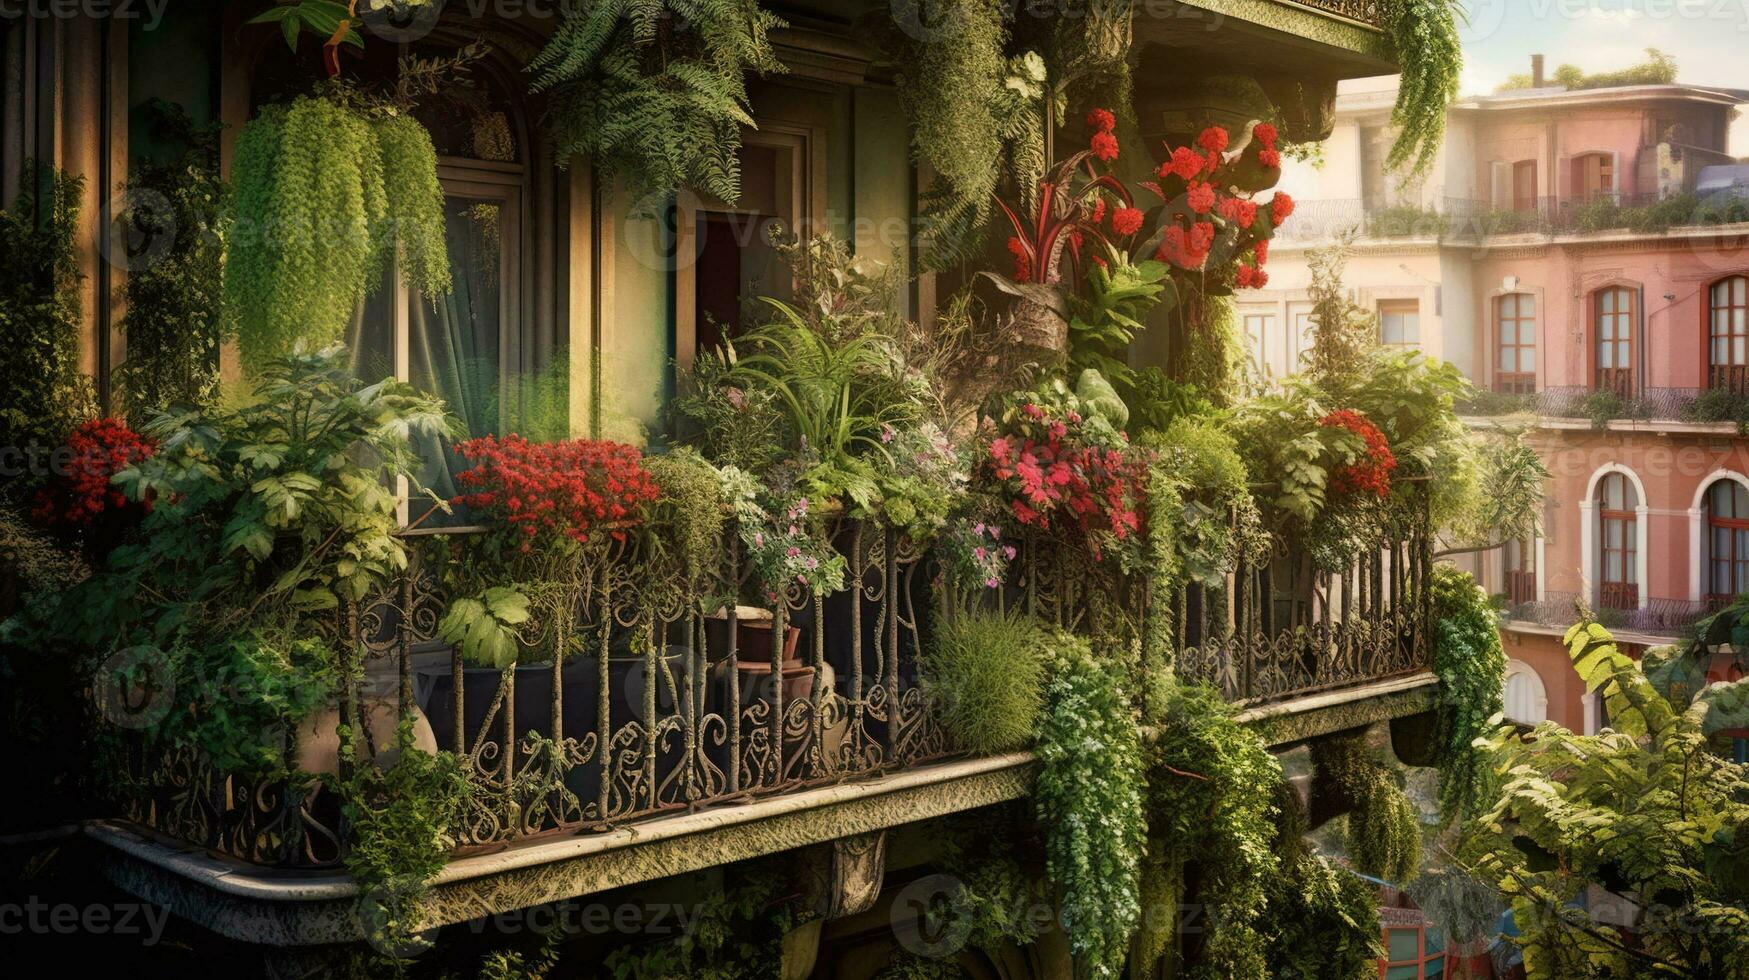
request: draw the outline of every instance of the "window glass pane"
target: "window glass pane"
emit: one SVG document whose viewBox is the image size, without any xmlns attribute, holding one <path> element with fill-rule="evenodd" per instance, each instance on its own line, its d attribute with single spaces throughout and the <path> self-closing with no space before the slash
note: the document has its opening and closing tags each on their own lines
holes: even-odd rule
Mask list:
<svg viewBox="0 0 1749 980">
<path fill-rule="evenodd" d="M 1418 930 L 1402 929 L 1393 929 L 1388 932 L 1387 946 L 1388 952 L 1387 958 L 1392 961 L 1415 960 L 1420 957 L 1420 942 Z"/>
<path fill-rule="evenodd" d="M 1500 326 L 1500 341 L 1502 345 L 1511 346 L 1518 344 L 1518 330 L 1516 320 L 1504 320 Z"/>
<path fill-rule="evenodd" d="M 1502 350 L 1500 367 L 1502 371 L 1510 373 L 1515 373 L 1519 370 L 1518 365 L 1517 348 L 1510 347 Z"/>
<path fill-rule="evenodd" d="M 1731 280 L 1733 302 L 1738 305 L 1742 305 L 1749 300 L 1749 278 L 1737 277 Z"/>
<path fill-rule="evenodd" d="M 1511 318 L 1517 316 L 1517 299 L 1516 295 L 1508 295 L 1500 298 L 1499 303 L 1499 316 L 1502 318 Z"/>
<path fill-rule="evenodd" d="M 1536 371 L 1536 353 L 1534 348 L 1525 347 L 1520 349 L 1519 357 L 1520 359 L 1520 371 L 1527 373 Z"/>
<path fill-rule="evenodd" d="M 1405 966 L 1393 966 L 1386 969 L 1385 980 L 1416 980 L 1419 976 L 1419 967 L 1415 964 Z"/>
<path fill-rule="evenodd" d="M 1742 365 L 1749 361 L 1749 348 L 1745 348 L 1749 342 L 1749 338 L 1739 335 L 1731 338 L 1731 346 L 1732 350 L 1731 361 L 1732 365 Z"/>
<path fill-rule="evenodd" d="M 1536 311 L 1535 306 L 1535 296 L 1528 294 L 1522 294 L 1518 295 L 1519 316 L 1526 318 L 1534 317 Z"/>
<path fill-rule="evenodd" d="M 1734 516 L 1741 517 L 1749 517 L 1749 489 L 1745 488 L 1743 484 L 1731 480 L 1730 485 L 1734 509 Z"/>
</svg>

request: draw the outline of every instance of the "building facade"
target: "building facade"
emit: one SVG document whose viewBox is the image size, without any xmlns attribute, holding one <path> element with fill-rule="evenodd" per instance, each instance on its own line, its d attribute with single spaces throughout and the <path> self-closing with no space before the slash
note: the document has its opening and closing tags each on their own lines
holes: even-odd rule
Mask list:
<svg viewBox="0 0 1749 980">
<path fill-rule="evenodd" d="M 1292 371 L 1312 341 L 1308 254 L 1352 233 L 1345 283 L 1357 302 L 1378 312 L 1382 342 L 1412 347 L 1460 367 L 1479 391 L 1466 413 L 1476 425 L 1527 428 L 1549 471 L 1543 535 L 1468 559 L 1484 585 L 1508 606 L 1506 713 L 1524 723 L 1553 719 L 1576 731 L 1594 732 L 1605 720 L 1573 670 L 1559 639 L 1582 601 L 1634 648 L 1670 642 L 1711 609 L 1749 589 L 1749 447 L 1739 423 L 1749 376 L 1749 233 L 1726 147 L 1731 123 L 1749 93 L 1676 84 L 1574 91 L 1551 85 L 1464 101 L 1453 107 L 1442 154 L 1423 180 L 1388 175 L 1382 163 L 1392 91 L 1344 91 L 1324 164 L 1283 178 L 1299 202 L 1293 238 L 1274 248 L 1271 288 L 1243 298 L 1239 310 L 1257 372 L 1267 377 Z"/>
</svg>

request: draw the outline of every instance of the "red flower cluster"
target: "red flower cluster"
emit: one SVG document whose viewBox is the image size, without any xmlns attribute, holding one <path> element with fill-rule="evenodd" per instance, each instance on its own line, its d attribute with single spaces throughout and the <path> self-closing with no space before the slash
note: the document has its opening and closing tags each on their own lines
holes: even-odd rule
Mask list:
<svg viewBox="0 0 1749 980">
<path fill-rule="evenodd" d="M 1278 192 L 1273 197 L 1270 206 L 1272 225 L 1279 227 L 1287 218 L 1293 214 L 1295 205 L 1291 197 L 1284 192 Z"/>
<path fill-rule="evenodd" d="M 1278 130 L 1274 125 L 1266 123 L 1260 123 L 1253 128 L 1253 135 L 1260 145 L 1259 162 L 1265 167 L 1273 169 L 1279 169 L 1281 164 L 1279 151 L 1277 147 L 1279 136 Z"/>
<path fill-rule="evenodd" d="M 1362 414 L 1353 410 L 1346 409 L 1333 412 L 1319 422 L 1322 426 L 1343 428 L 1359 436 L 1366 445 L 1367 455 L 1365 460 L 1344 466 L 1334 474 L 1334 483 L 1338 490 L 1351 493 L 1362 492 L 1375 494 L 1381 498 L 1388 496 L 1391 489 L 1391 475 L 1397 465 L 1397 461 L 1381 431 Z"/>
<path fill-rule="evenodd" d="M 1013 431 L 991 441 L 986 471 L 1003 485 L 1011 499 L 1011 511 L 1020 524 L 1047 530 L 1068 523 L 1082 531 L 1107 530 L 1121 540 L 1139 532 L 1145 500 L 1146 465 L 1132 453 L 1088 445 L 1079 438 L 1083 418 L 1072 410 L 1059 417 L 1056 410 L 1027 402 Z"/>
<path fill-rule="evenodd" d="M 1144 219 L 1144 214 L 1140 209 L 1125 207 L 1117 207 L 1112 214 L 1111 224 L 1113 231 L 1121 235 L 1132 235 L 1141 229 Z"/>
<path fill-rule="evenodd" d="M 542 538 L 566 537 L 587 544 L 603 533 L 615 540 L 625 540 L 625 527 L 640 519 L 640 506 L 658 498 L 658 485 L 641 463 L 641 452 L 634 446 L 607 441 L 575 440 L 535 444 L 514 433 L 503 437 L 488 436 L 459 443 L 455 452 L 476 465 L 458 474 L 455 480 L 466 491 L 452 499 L 520 533 L 522 550 L 527 551 Z"/>
<path fill-rule="evenodd" d="M 109 512 L 122 510 L 130 504 L 125 494 L 111 482 L 112 476 L 129 466 L 153 456 L 157 448 L 154 440 L 135 433 L 120 419 L 102 418 L 83 423 L 72 432 L 68 439 L 65 471 L 57 474 L 52 487 L 38 492 L 31 515 L 39 524 L 88 527 Z M 147 500 L 143 508 L 149 512 L 151 505 Z"/>
<path fill-rule="evenodd" d="M 1086 117 L 1087 125 L 1094 130 L 1090 138 L 1089 149 L 1093 156 L 1103 162 L 1110 163 L 1119 155 L 1119 145 L 1114 134 L 1116 122 L 1114 115 L 1107 109 L 1097 108 L 1090 111 Z"/>
<path fill-rule="evenodd" d="M 1188 231 L 1176 224 L 1167 227 L 1156 257 L 1185 270 L 1198 270 L 1204 267 L 1215 237 L 1215 226 L 1208 222 L 1197 222 Z"/>
<path fill-rule="evenodd" d="M 1216 207 L 1217 197 L 1214 186 L 1207 182 L 1191 181 L 1187 187 L 1186 196 L 1187 203 L 1193 212 L 1200 214 L 1208 214 Z"/>
<path fill-rule="evenodd" d="M 1260 289 L 1267 285 L 1269 278 L 1267 271 L 1258 266 L 1242 263 L 1237 266 L 1235 273 L 1235 283 L 1238 288 L 1245 288 Z"/>
<path fill-rule="evenodd" d="M 1224 152 L 1229 144 L 1229 135 L 1224 128 L 1217 126 L 1211 126 L 1203 131 L 1198 137 L 1197 143 L 1210 153 L 1217 153 Z"/>
</svg>

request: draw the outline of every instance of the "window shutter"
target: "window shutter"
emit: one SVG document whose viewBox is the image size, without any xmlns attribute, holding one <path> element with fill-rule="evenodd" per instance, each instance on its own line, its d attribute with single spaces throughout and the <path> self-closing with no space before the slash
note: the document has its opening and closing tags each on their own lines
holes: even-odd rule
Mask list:
<svg viewBox="0 0 1749 980">
<path fill-rule="evenodd" d="M 1512 187 L 1513 173 L 1510 163 L 1496 161 L 1491 164 L 1491 204 L 1496 209 L 1506 209 L 1512 205 Z"/>
</svg>

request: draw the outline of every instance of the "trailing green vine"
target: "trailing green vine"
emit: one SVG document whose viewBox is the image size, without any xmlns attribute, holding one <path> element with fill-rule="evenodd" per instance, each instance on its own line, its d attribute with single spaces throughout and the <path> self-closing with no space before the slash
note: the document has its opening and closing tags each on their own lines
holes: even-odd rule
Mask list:
<svg viewBox="0 0 1749 980">
<path fill-rule="evenodd" d="M 316 348 L 340 339 L 358 307 L 399 245 L 403 281 L 430 296 L 449 291 L 450 275 L 443 240 L 443 197 L 437 185 L 435 153 L 428 134 L 417 122 L 390 109 L 365 110 L 338 95 L 301 97 L 286 105 L 267 106 L 239 133 L 233 169 L 234 214 L 224 279 L 227 314 L 246 366 L 258 366 L 303 344 Z"/>
<path fill-rule="evenodd" d="M 656 191 L 691 187 L 732 204 L 740 195 L 739 153 L 742 127 L 754 127 L 744 79 L 748 72 L 779 73 L 786 70 L 770 47 L 769 32 L 787 25 L 753 0 L 613 0 L 570 7 L 549 42 L 529 63 L 533 90 L 553 93 L 546 125 L 556 158 L 562 163 L 575 155 L 591 157 L 602 175 L 628 177 L 636 186 Z"/>
<path fill-rule="evenodd" d="M 1335 800 L 1345 801 L 1351 806 L 1347 815 L 1347 849 L 1354 866 L 1363 873 L 1397 884 L 1406 884 L 1418 876 L 1421 857 L 1421 831 L 1418 812 L 1391 771 L 1372 758 L 1363 732 L 1326 737 L 1313 743 L 1312 756 L 1316 772 L 1313 793 L 1314 809 Z"/>
<path fill-rule="evenodd" d="M 1040 723 L 1037 748 L 1040 770 L 1034 793 L 1038 815 L 1046 833 L 1049 872 L 1061 895 L 1061 919 L 1078 962 L 1090 978 L 1116 977 L 1124 966 L 1130 941 L 1141 912 L 1138 895 L 1140 868 L 1146 837 L 1137 726 L 1119 672 L 1097 659 L 1085 639 L 1059 633 L 1053 640 L 1056 656 L 1054 674 L 1046 693 L 1048 707 Z"/>
<path fill-rule="evenodd" d="M 1284 781 L 1277 785 L 1276 797 L 1280 818 L 1276 847 L 1277 871 L 1268 878 L 1266 891 L 1268 914 L 1263 926 L 1267 941 L 1268 975 L 1283 980 L 1373 980 L 1378 977 L 1379 961 L 1385 954 L 1378 926 L 1378 897 L 1374 885 L 1349 870 L 1337 867 L 1313 850 L 1306 839 L 1307 817 L 1299 793 Z"/>
<path fill-rule="evenodd" d="M 1457 26 L 1458 8 L 1456 0 L 1396 0 L 1383 6 L 1385 22 L 1402 73 L 1391 120 L 1398 133 L 1385 161 L 1391 170 L 1406 170 L 1411 177 L 1424 176 L 1443 145 L 1448 108 L 1458 95 L 1463 57 Z"/>
<path fill-rule="evenodd" d="M 1499 634 L 1499 617 L 1484 591 L 1469 574 L 1447 565 L 1435 566 L 1430 586 L 1436 634 L 1431 666 L 1440 679 L 1438 716 L 1439 750 L 1439 799 L 1442 818 L 1448 822 L 1471 815 L 1492 796 L 1492 781 L 1487 752 L 1475 748 L 1473 742 L 1493 731 L 1492 719 L 1502 711 L 1506 658 Z"/>
<path fill-rule="evenodd" d="M 1166 907 L 1168 913 L 1182 902 L 1201 905 L 1204 930 L 1181 951 L 1189 975 L 1201 977 L 1268 976 L 1261 913 L 1266 900 L 1266 884 L 1272 869 L 1277 807 L 1273 788 L 1282 780 L 1280 766 L 1256 732 L 1234 720 L 1231 706 L 1212 688 L 1179 684 L 1168 672 L 1153 677 L 1147 719 L 1150 726 L 1144 748 L 1150 821 L 1148 830 L 1151 877 L 1148 893 L 1177 899 Z M 1152 967 L 1180 932 L 1176 922 L 1155 922 L 1160 907 L 1153 907 L 1149 926 L 1136 952 L 1139 967 Z"/>
</svg>

